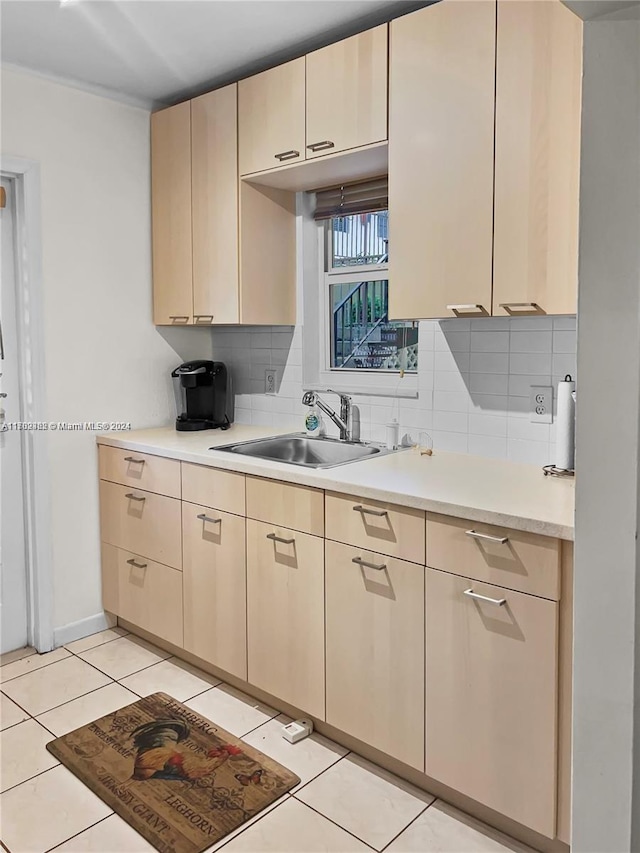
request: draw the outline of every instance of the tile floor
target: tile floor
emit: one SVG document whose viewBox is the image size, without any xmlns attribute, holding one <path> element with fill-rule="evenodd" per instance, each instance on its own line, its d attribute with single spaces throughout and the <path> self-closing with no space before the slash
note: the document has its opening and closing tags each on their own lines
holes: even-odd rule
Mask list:
<svg viewBox="0 0 640 853">
<path fill-rule="evenodd" d="M 165 691 L 299 774 L 302 782 L 291 792 L 210 849 L 234 853 L 353 853 L 372 850 L 393 853 L 524 853 L 529 849 L 481 824 L 318 734 L 291 746 L 281 737 L 280 728 L 289 718 L 117 627 L 101 632 L 39 657 L 29 649 L 3 657 L 0 669 L 0 803 L 2 847 L 10 853 L 44 853 L 51 850 L 69 853 L 148 853 L 154 849 L 45 750 L 46 742 L 152 692 Z"/>
</svg>

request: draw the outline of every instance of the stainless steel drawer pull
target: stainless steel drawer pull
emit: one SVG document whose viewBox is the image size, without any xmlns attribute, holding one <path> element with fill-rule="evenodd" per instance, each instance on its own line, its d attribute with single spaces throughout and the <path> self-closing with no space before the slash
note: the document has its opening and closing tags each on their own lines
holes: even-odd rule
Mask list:
<svg viewBox="0 0 640 853">
<path fill-rule="evenodd" d="M 489 603 L 498 606 L 502 606 L 507 603 L 507 599 L 496 599 L 489 597 L 476 593 L 471 589 L 467 589 L 469 590 L 465 590 L 463 594 L 471 598 Z"/>
<path fill-rule="evenodd" d="M 135 457 L 129 456 L 124 458 L 124 461 L 131 463 L 140 464 L 145 464 L 146 460 L 144 459 L 136 459 Z"/>
<path fill-rule="evenodd" d="M 134 567 L 140 569 L 146 569 L 148 564 L 143 564 L 136 562 L 136 560 L 132 558 L 126 561 L 127 563 L 128 564 Z"/>
<path fill-rule="evenodd" d="M 188 322 L 190 318 L 189 315 L 169 315 L 169 319 L 178 321 L 180 320 Z"/>
<path fill-rule="evenodd" d="M 213 322 L 214 316 L 215 315 L 210 314 L 206 315 L 194 315 L 194 322 L 197 323 L 201 322 L 203 323 L 209 323 Z"/>
<path fill-rule="evenodd" d="M 509 309 L 514 308 L 540 310 L 540 306 L 534 302 L 512 303 L 506 302 L 508 303 L 500 303 L 499 306 L 500 308 Z"/>
<path fill-rule="evenodd" d="M 377 564 L 369 562 L 364 560 L 360 557 L 355 557 L 351 559 L 353 563 L 363 567 L 365 567 L 379 571 L 386 570 L 386 564 Z"/>
<path fill-rule="evenodd" d="M 353 510 L 361 513 L 366 514 L 372 515 L 378 517 L 383 517 L 388 515 L 388 511 L 384 510 L 377 510 L 365 507 L 361 505 L 357 505 L 353 507 Z"/>
<path fill-rule="evenodd" d="M 124 496 L 127 498 L 135 501 L 142 502 L 146 500 L 146 497 L 139 496 L 135 495 L 132 493 L 128 493 Z"/>
<path fill-rule="evenodd" d="M 327 140 L 307 145 L 306 147 L 313 152 L 329 149 L 335 147 L 335 143 L 332 141 Z"/>
<path fill-rule="evenodd" d="M 286 539 L 278 536 L 274 533 L 266 534 L 266 538 L 275 542 L 289 545 L 295 543 L 295 538 Z"/>
<path fill-rule="evenodd" d="M 465 312 L 483 310 L 483 306 L 480 304 L 451 304 L 446 306 L 447 310 Z"/>
<path fill-rule="evenodd" d="M 300 156 L 300 151 L 291 149 L 291 150 L 280 153 L 274 155 L 276 159 L 281 161 L 295 158 Z"/>
<path fill-rule="evenodd" d="M 478 532 L 472 529 L 465 531 L 466 535 L 479 539 L 497 543 L 501 544 L 505 544 L 509 541 L 508 537 L 503 537 L 495 536 Z"/>
<path fill-rule="evenodd" d="M 204 521 L 202 522 L 215 523 L 220 523 L 221 525 L 222 519 L 220 518 L 216 518 L 210 517 L 203 513 L 197 515 L 197 519 Z"/>
</svg>

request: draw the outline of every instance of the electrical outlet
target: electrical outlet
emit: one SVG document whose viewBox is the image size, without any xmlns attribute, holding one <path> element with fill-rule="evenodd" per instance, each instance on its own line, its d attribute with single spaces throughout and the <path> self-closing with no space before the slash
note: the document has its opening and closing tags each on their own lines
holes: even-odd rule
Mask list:
<svg viewBox="0 0 640 853">
<path fill-rule="evenodd" d="M 265 394 L 276 394 L 277 370 L 273 368 L 269 368 L 265 370 Z"/>
<path fill-rule="evenodd" d="M 531 414 L 530 418 L 531 422 L 548 424 L 552 423 L 553 417 L 553 390 L 552 386 L 530 386 L 530 410 Z"/>
</svg>

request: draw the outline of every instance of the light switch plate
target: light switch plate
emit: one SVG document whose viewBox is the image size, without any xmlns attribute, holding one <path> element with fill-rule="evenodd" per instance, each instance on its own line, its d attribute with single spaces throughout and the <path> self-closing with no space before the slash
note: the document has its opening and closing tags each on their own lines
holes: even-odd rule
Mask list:
<svg viewBox="0 0 640 853">
<path fill-rule="evenodd" d="M 551 424 L 553 419 L 553 390 L 552 386 L 530 386 L 530 420 L 534 423 L 540 423 Z"/>
</svg>

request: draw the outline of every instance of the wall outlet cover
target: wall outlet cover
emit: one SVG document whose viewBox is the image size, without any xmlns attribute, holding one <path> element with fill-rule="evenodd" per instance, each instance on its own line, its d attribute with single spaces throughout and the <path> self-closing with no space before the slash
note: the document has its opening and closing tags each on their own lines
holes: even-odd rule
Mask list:
<svg viewBox="0 0 640 853">
<path fill-rule="evenodd" d="M 265 370 L 265 394 L 276 394 L 277 376 L 277 370 L 274 368 L 269 368 Z"/>
<path fill-rule="evenodd" d="M 530 386 L 530 420 L 534 423 L 540 423 L 551 424 L 553 420 L 553 390 L 552 386 Z"/>
</svg>

